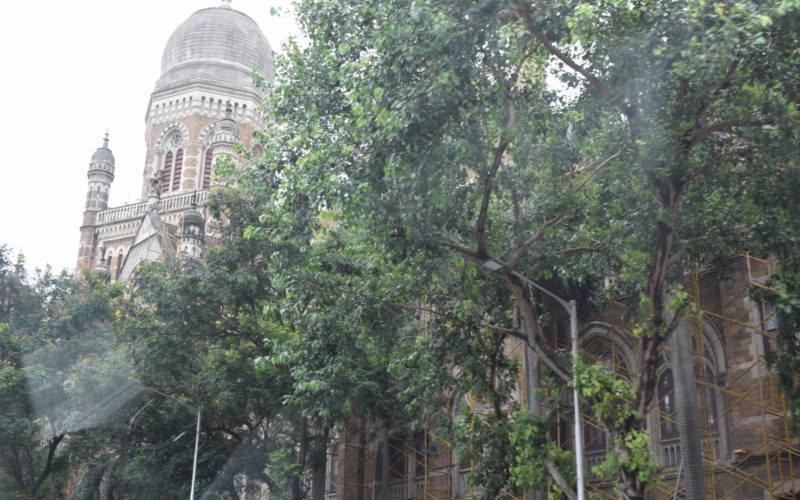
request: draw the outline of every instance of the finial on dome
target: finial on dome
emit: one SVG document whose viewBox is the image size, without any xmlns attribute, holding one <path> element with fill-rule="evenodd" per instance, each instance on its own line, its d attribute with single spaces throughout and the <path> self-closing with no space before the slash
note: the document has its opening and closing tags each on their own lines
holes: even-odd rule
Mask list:
<svg viewBox="0 0 800 500">
<path fill-rule="evenodd" d="M 109 138 L 109 133 L 108 129 L 107 129 L 104 136 L 103 143 L 103 148 L 109 149 L 108 148 Z"/>
<path fill-rule="evenodd" d="M 221 6 L 225 8 L 231 8 L 231 0 L 220 0 L 222 1 L 222 5 Z"/>
<path fill-rule="evenodd" d="M 232 108 L 230 100 L 226 102 L 226 119 L 232 119 Z"/>
</svg>

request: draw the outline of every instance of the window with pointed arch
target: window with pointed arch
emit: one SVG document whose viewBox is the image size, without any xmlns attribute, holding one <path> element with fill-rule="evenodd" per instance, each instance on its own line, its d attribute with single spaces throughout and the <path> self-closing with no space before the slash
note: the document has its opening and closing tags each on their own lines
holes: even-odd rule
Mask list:
<svg viewBox="0 0 800 500">
<path fill-rule="evenodd" d="M 117 259 L 115 275 L 115 279 L 118 279 L 121 271 L 122 263 L 124 259 L 124 250 L 120 248 Z"/>
<path fill-rule="evenodd" d="M 209 189 L 211 184 L 212 173 L 213 165 L 213 154 L 211 148 L 208 148 L 205 153 L 203 173 L 202 184 L 202 189 Z"/>
<path fill-rule="evenodd" d="M 678 417 L 675 404 L 675 390 L 674 377 L 671 368 L 667 368 L 659 375 L 657 392 L 658 398 L 658 430 L 661 465 L 665 467 L 676 467 L 680 462 L 680 453 L 681 453 L 677 421 Z"/>
<path fill-rule="evenodd" d="M 183 139 L 180 133 L 173 133 L 167 140 L 164 145 L 166 150 L 162 165 L 161 194 L 165 194 L 179 190 L 181 181 L 184 151 L 181 147 Z"/>
<path fill-rule="evenodd" d="M 694 374 L 700 406 L 700 416 L 702 424 L 701 434 L 704 440 L 703 448 L 718 458 L 724 457 L 729 451 L 726 420 L 721 417 L 725 414 L 724 405 L 724 396 L 722 390 L 725 366 L 724 354 L 718 336 L 712 327 L 705 326 L 702 337 L 703 346 L 698 346 L 698 335 L 692 338 L 694 353 L 702 352 L 702 356 L 695 355 Z M 665 351 L 662 355 L 662 362 L 665 368 L 659 374 L 657 392 L 658 396 L 656 418 L 651 421 L 655 429 L 654 435 L 657 439 L 656 452 L 660 459 L 662 466 L 666 468 L 675 468 L 680 465 L 681 459 L 680 433 L 678 426 L 679 416 L 675 401 L 675 382 L 669 352 Z"/>
<path fill-rule="evenodd" d="M 601 364 L 616 377 L 630 381 L 631 375 L 628 350 L 622 346 L 623 342 L 618 334 L 607 331 L 601 331 L 590 335 L 582 347 L 586 362 Z M 611 443 L 603 424 L 595 416 L 591 407 L 586 405 L 581 408 L 583 417 L 582 425 L 583 429 L 584 449 L 587 464 L 588 480 L 593 481 L 602 479 L 591 470 L 604 461 L 607 454 L 610 450 Z M 612 341 L 612 335 L 616 337 L 616 341 Z"/>
</svg>

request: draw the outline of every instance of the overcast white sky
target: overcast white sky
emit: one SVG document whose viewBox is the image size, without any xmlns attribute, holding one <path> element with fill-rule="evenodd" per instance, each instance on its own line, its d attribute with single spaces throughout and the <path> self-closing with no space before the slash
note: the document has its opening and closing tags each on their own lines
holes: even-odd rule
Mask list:
<svg viewBox="0 0 800 500">
<path fill-rule="evenodd" d="M 196 10 L 220 4 L 220 0 L 139 0 L 134 2 L 117 0 L 22 0 L 5 3 L 0 23 L 0 53 L 2 64 L 0 91 L 7 118 L 0 120 L 2 155 L 0 170 L 0 242 L 26 254 L 29 269 L 50 264 L 55 269 L 73 270 L 77 259 L 79 232 L 87 187 L 86 173 L 91 154 L 101 145 L 104 132 L 109 128 L 110 146 L 116 158 L 115 180 L 111 187 L 110 207 L 137 201 L 145 157 L 144 117 L 149 97 L 158 78 L 163 48 L 174 29 Z M 287 11 L 290 0 L 233 0 L 231 6 L 255 19 L 276 52 L 287 37 L 298 32 L 290 12 L 277 17 L 270 15 L 271 6 Z"/>
</svg>

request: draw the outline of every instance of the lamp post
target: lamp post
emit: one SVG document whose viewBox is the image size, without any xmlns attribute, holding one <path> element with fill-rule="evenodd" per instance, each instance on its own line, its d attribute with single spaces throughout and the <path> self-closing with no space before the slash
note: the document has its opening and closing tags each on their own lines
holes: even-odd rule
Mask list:
<svg viewBox="0 0 800 500">
<path fill-rule="evenodd" d="M 190 500 L 194 500 L 195 496 L 196 475 L 197 469 L 199 446 L 202 407 L 198 405 L 196 407 L 178 399 L 173 396 L 146 385 L 142 385 L 142 388 L 153 392 L 175 401 L 180 404 L 197 412 L 196 421 L 196 431 L 193 458 L 192 476 L 190 494 Z M 152 400 L 147 403 L 139 410 L 134 414 L 129 423 L 129 427 L 133 426 L 134 421 L 138 416 L 152 401 Z"/>
<path fill-rule="evenodd" d="M 585 500 L 584 479 L 584 471 L 583 467 L 584 457 L 583 435 L 581 425 L 581 419 L 578 382 L 574 372 L 574 368 L 577 364 L 578 358 L 577 323 L 577 310 L 575 300 L 566 301 L 535 282 L 518 273 L 502 262 L 490 258 L 482 262 L 481 265 L 493 272 L 504 275 L 512 275 L 547 295 L 553 299 L 569 312 L 570 322 L 571 346 L 573 366 L 573 393 L 574 427 L 574 439 L 576 462 L 576 491 L 578 500 Z"/>
</svg>

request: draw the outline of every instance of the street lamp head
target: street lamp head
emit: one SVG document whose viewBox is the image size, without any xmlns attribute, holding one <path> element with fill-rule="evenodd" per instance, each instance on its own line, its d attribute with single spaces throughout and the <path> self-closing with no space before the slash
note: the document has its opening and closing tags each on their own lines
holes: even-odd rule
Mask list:
<svg viewBox="0 0 800 500">
<path fill-rule="evenodd" d="M 511 269 L 507 265 L 492 258 L 490 258 L 480 263 L 482 266 L 491 271 L 496 273 L 505 275 L 510 273 Z"/>
</svg>

